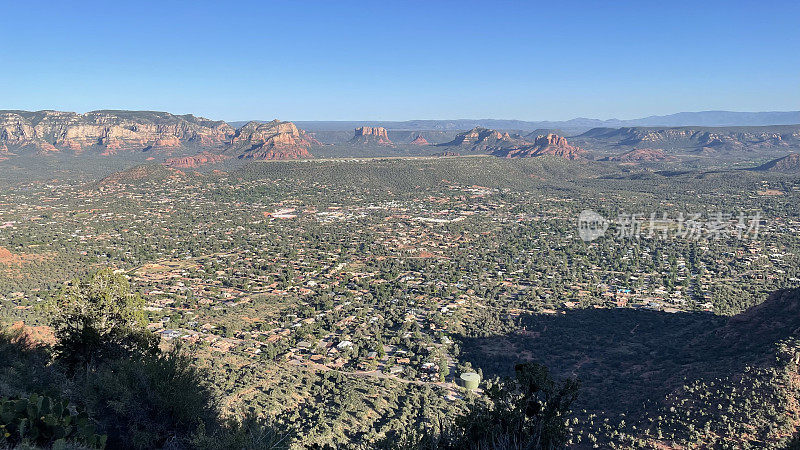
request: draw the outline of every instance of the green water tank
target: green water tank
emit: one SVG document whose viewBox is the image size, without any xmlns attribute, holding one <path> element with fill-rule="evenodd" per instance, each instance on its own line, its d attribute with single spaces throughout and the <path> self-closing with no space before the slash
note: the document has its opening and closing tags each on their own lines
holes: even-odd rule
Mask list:
<svg viewBox="0 0 800 450">
<path fill-rule="evenodd" d="M 469 390 L 473 390 L 477 389 L 480 382 L 480 375 L 476 373 L 472 372 L 465 372 L 460 375 L 460 379 L 462 386 Z"/>
</svg>

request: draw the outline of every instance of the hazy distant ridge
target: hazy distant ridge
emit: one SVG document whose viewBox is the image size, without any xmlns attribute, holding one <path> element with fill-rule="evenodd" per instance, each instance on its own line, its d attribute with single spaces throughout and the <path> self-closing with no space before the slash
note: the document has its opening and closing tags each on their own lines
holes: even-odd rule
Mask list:
<svg viewBox="0 0 800 450">
<path fill-rule="evenodd" d="M 583 118 L 577 118 L 565 121 L 533 121 L 490 119 L 421 120 L 395 121 L 294 121 L 298 126 L 309 131 L 342 131 L 364 126 L 379 126 L 392 130 L 464 130 L 480 127 L 496 129 L 531 131 L 542 128 L 551 129 L 557 128 L 571 132 L 581 132 L 592 128 L 605 127 L 663 126 L 667 127 L 682 126 L 710 126 L 714 127 L 733 126 L 755 126 L 800 124 L 800 111 L 750 112 L 715 111 L 704 111 L 700 112 L 684 112 L 668 115 L 626 120 L 612 119 L 607 120 Z M 229 122 L 234 128 L 244 122 Z"/>
</svg>

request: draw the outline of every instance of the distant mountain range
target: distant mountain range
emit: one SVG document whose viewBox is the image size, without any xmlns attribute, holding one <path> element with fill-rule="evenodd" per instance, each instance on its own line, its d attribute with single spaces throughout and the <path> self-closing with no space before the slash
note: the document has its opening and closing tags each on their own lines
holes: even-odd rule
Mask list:
<svg viewBox="0 0 800 450">
<path fill-rule="evenodd" d="M 769 126 L 703 127 L 704 126 L 595 128 L 571 138 L 576 144 L 599 153 L 616 153 L 638 149 L 657 149 L 670 154 L 701 155 L 735 155 L 760 154 L 769 155 L 775 152 L 788 152 L 800 148 L 800 125 L 773 125 Z"/>
<path fill-rule="evenodd" d="M 421 121 L 377 123 L 354 127 L 361 122 L 286 122 L 275 120 L 268 122 L 227 123 L 190 115 L 175 115 L 164 112 L 103 110 L 83 114 L 54 111 L 13 111 L 0 111 L 0 161 L 55 155 L 92 157 L 116 155 L 143 160 L 160 160 L 174 167 L 192 167 L 216 163 L 229 159 L 301 159 L 335 157 L 470 155 L 480 154 L 516 158 L 548 155 L 571 159 L 583 158 L 627 162 L 650 162 L 686 158 L 772 159 L 800 150 L 800 125 L 694 126 L 606 126 L 612 124 L 667 122 L 678 123 L 689 121 L 709 123 L 800 122 L 800 112 L 762 113 L 737 113 L 719 112 L 687 113 L 626 121 L 601 121 L 582 119 L 564 122 L 480 121 Z M 568 143 L 564 136 L 577 124 L 606 124 L 570 135 Z M 465 131 L 457 128 L 479 122 L 494 124 L 494 128 L 475 126 Z M 329 129 L 343 126 L 353 127 L 346 130 Z M 419 128 L 405 130 L 391 127 Z"/>
<path fill-rule="evenodd" d="M 651 116 L 643 118 L 626 120 L 614 119 L 603 120 L 599 119 L 579 118 L 563 121 L 532 121 L 489 119 L 425 120 L 395 121 L 295 121 L 298 127 L 314 132 L 321 131 L 350 131 L 355 128 L 366 126 L 377 126 L 392 130 L 403 130 L 407 131 L 428 130 L 451 131 L 472 129 L 476 127 L 504 130 L 532 131 L 539 129 L 556 129 L 571 133 L 578 133 L 599 127 L 640 127 L 661 126 L 665 127 L 692 126 L 724 127 L 733 126 L 755 126 L 800 124 L 800 111 L 768 112 L 700 111 L 702 112 L 683 112 L 661 116 Z M 234 127 L 245 122 L 228 122 Z"/>
</svg>

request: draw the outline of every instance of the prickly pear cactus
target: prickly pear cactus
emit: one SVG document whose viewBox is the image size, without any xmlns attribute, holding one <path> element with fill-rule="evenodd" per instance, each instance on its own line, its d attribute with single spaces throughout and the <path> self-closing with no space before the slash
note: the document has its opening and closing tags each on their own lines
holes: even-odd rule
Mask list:
<svg viewBox="0 0 800 450">
<path fill-rule="evenodd" d="M 85 413 L 78 413 L 69 407 L 69 401 L 33 394 L 27 398 L 12 399 L 4 398 L 0 399 L 0 446 L 9 446 L 13 447 L 20 444 L 28 444 L 58 448 L 68 441 L 75 442 L 93 448 L 105 448 L 106 436 L 97 435 L 94 428 Z"/>
</svg>

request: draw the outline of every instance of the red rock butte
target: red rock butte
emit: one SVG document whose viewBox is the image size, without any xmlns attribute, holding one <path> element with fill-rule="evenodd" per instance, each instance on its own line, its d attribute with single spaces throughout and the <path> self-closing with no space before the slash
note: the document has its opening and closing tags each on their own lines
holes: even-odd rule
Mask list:
<svg viewBox="0 0 800 450">
<path fill-rule="evenodd" d="M 390 140 L 386 129 L 382 127 L 360 127 L 355 129 L 353 138 L 350 143 L 374 144 L 383 145 L 393 145 L 392 141 Z"/>
<path fill-rule="evenodd" d="M 293 122 L 282 122 L 277 119 L 267 123 L 249 122 L 236 131 L 231 143 L 234 151 L 241 152 L 238 158 L 247 158 L 271 160 L 276 159 L 300 159 L 313 157 L 308 148 L 322 144 L 302 130 L 298 129 Z"/>
<path fill-rule="evenodd" d="M 418 135 L 415 139 L 410 142 L 411 145 L 424 146 L 430 145 L 430 144 L 422 135 Z"/>
</svg>

